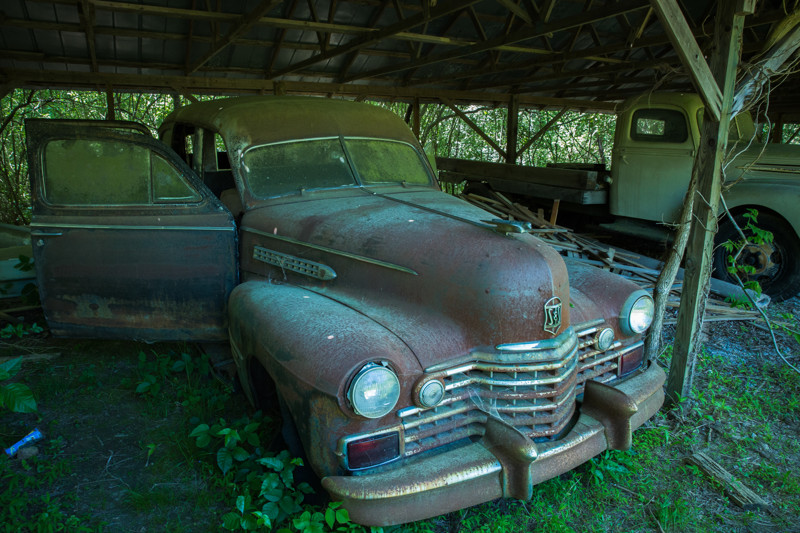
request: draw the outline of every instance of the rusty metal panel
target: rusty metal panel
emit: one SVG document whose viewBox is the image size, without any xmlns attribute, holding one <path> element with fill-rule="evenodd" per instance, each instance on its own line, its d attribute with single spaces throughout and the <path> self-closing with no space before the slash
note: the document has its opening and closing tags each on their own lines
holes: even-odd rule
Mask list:
<svg viewBox="0 0 800 533">
<path fill-rule="evenodd" d="M 32 242 L 42 306 L 53 334 L 63 336 L 125 338 L 152 340 L 221 340 L 227 337 L 227 296 L 238 281 L 237 237 L 232 217 L 174 153 L 159 142 L 140 133 L 126 133 L 97 121 L 30 121 L 26 124 L 33 204 Z M 145 158 L 141 164 L 147 187 L 144 197 L 124 179 L 135 174 L 114 164 L 140 164 L 136 157 Z M 182 197 L 171 199 L 152 196 L 168 177 L 173 190 L 185 191 Z M 91 192 L 92 183 L 131 204 L 99 203 L 100 193 Z M 47 191 L 50 173 L 61 173 L 58 192 Z M 47 150 L 51 143 L 58 148 L 58 156 L 48 161 Z M 93 156 L 83 167 L 83 161 L 68 159 L 76 151 L 83 157 Z M 72 191 L 69 178 L 81 182 Z M 120 196 L 122 191 L 133 191 L 131 197 Z M 136 151 L 127 151 L 126 146 L 136 146 Z M 70 166 L 65 172 L 59 165 Z"/>
</svg>

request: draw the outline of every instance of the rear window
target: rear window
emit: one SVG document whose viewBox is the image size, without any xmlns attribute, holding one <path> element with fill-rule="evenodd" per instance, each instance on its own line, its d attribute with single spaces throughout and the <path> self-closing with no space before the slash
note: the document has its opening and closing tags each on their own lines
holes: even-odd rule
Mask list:
<svg viewBox="0 0 800 533">
<path fill-rule="evenodd" d="M 630 136 L 633 141 L 672 143 L 684 143 L 688 138 L 688 127 L 685 115 L 680 111 L 669 109 L 642 109 L 635 111 L 632 120 Z"/>
</svg>

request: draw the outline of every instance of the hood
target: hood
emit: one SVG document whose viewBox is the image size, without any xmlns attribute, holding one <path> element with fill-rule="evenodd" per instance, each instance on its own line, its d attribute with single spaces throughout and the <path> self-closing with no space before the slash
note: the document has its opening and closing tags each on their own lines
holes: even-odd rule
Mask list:
<svg viewBox="0 0 800 533">
<path fill-rule="evenodd" d="M 746 149 L 726 166 L 726 181 L 732 181 L 742 178 L 746 180 L 756 179 L 780 182 L 788 180 L 798 180 L 800 176 L 800 146 L 796 145 L 770 143 L 765 145 L 757 144 Z M 733 151 L 741 151 L 743 148 L 736 146 Z"/>
<path fill-rule="evenodd" d="M 379 195 L 363 189 L 314 193 L 247 212 L 242 222 L 242 267 L 245 278 L 259 276 L 304 285 L 372 318 L 405 342 L 417 356 L 423 368 L 481 347 L 551 338 L 568 327 L 569 294 L 568 279 L 563 260 L 553 249 L 529 234 L 506 235 L 481 222 L 495 216 L 444 193 L 430 189 L 393 187 Z M 255 245 L 324 265 L 335 271 L 335 279 L 323 281 L 292 272 L 280 271 L 252 257 Z M 546 332 L 544 304 L 555 296 L 562 301 L 563 321 L 554 332 Z"/>
</svg>

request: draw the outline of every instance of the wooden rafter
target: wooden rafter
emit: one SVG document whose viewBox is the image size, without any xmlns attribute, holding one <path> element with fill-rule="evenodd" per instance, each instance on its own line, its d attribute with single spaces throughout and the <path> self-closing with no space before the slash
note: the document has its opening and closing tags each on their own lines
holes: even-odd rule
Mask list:
<svg viewBox="0 0 800 533">
<path fill-rule="evenodd" d="M 698 91 L 706 104 L 708 110 L 715 118 L 719 120 L 722 103 L 722 93 L 719 86 L 715 81 L 712 73 L 696 40 L 676 0 L 651 0 L 651 3 L 668 34 L 675 50 L 678 54 L 693 80 Z"/>
<path fill-rule="evenodd" d="M 473 0 L 460 1 L 450 0 L 439 3 L 430 12 L 430 17 L 426 18 L 422 13 L 413 16 L 375 32 L 355 39 L 346 44 L 334 48 L 325 53 L 316 55 L 306 60 L 289 66 L 276 73 L 276 77 L 291 73 L 306 67 L 365 47 L 396 34 L 418 26 L 426 21 L 441 17 L 462 9 L 479 1 Z"/>
<path fill-rule="evenodd" d="M 270 56 L 269 61 L 265 69 L 265 77 L 269 78 L 272 77 L 273 69 L 279 53 L 283 44 L 285 37 L 287 28 L 279 28 L 278 37 L 275 45 L 272 50 L 272 54 Z M 299 0 L 292 0 L 292 2 L 288 8 L 288 17 L 291 17 L 298 4 Z"/>
<path fill-rule="evenodd" d="M 356 77 L 352 76 L 346 81 L 352 81 L 404 70 L 411 68 L 417 68 L 466 56 L 485 52 L 499 47 L 542 36 L 551 33 L 563 31 L 618 15 L 618 14 L 638 10 L 644 7 L 640 2 L 634 0 L 614 4 L 555 21 L 535 28 L 527 27 L 515 31 L 507 35 L 502 35 L 470 46 L 460 47 L 448 52 L 431 56 L 415 61 L 407 63 L 402 63 L 362 73 Z"/>
<path fill-rule="evenodd" d="M 236 38 L 247 33 L 259 20 L 261 17 L 281 3 L 284 0 L 262 0 L 259 5 L 248 13 L 241 16 L 237 22 L 235 23 L 226 36 L 222 38 L 188 68 L 186 72 L 187 76 L 195 72 L 212 58 L 228 46 L 233 43 Z"/>
<path fill-rule="evenodd" d="M 81 0 L 79 6 L 79 16 L 85 35 L 87 47 L 89 54 L 91 67 L 93 72 L 98 72 L 98 64 L 96 50 L 96 44 L 94 30 L 94 11 L 88 0 Z"/>
<path fill-rule="evenodd" d="M 358 49 L 350 53 L 350 54 L 346 59 L 343 66 L 340 71 L 338 76 L 337 81 L 341 82 L 347 75 L 347 73 L 360 53 L 366 52 L 366 50 Z M 370 18 L 369 24 L 370 28 L 375 26 L 387 7 L 387 3 L 384 2 L 377 6 Z"/>
<path fill-rule="evenodd" d="M 523 20 L 528 24 L 532 24 L 534 20 L 526 9 L 513 0 L 494 0 L 496 1 L 507 9 L 515 16 Z"/>
<path fill-rule="evenodd" d="M 224 77 L 170 76 L 135 74 L 122 75 L 110 73 L 68 72 L 64 71 L 16 70 L 14 80 L 1 79 L 0 83 L 9 82 L 15 87 L 50 87 L 54 85 L 90 88 L 111 83 L 119 90 L 138 90 L 149 92 L 173 91 L 176 86 L 193 93 L 236 93 L 249 94 L 273 91 L 278 82 L 260 79 L 237 79 Z M 375 86 L 348 84 L 285 81 L 281 83 L 288 94 L 334 94 L 346 97 L 367 97 L 408 101 L 418 98 L 423 102 L 438 102 L 442 96 L 454 102 L 473 102 L 506 105 L 510 96 L 504 93 L 431 89 L 419 89 L 390 86 Z M 578 109 L 612 112 L 616 104 L 608 102 L 519 95 L 520 107 L 567 107 Z"/>
</svg>

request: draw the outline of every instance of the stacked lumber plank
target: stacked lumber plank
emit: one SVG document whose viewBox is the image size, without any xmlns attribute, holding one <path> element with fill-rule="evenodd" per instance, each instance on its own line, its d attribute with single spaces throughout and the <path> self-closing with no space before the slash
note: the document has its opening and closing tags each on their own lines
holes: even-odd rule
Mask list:
<svg viewBox="0 0 800 533">
<path fill-rule="evenodd" d="M 486 196 L 472 193 L 462 194 L 462 198 L 502 219 L 529 222 L 533 227 L 531 233 L 544 240 L 566 258 L 609 271 L 629 279 L 648 291 L 652 291 L 661 269 L 661 262 L 621 249 L 607 246 L 597 241 L 576 233 L 570 229 L 556 225 L 554 216 L 550 221 L 546 219 L 542 210 L 535 212 L 523 205 L 512 201 L 502 194 L 495 191 L 488 191 Z M 734 308 L 724 300 L 726 290 L 738 291 L 737 287 L 725 284 L 715 282 L 717 289 L 712 285 L 712 290 L 707 303 L 704 321 L 755 320 L 761 317 L 757 311 Z M 671 288 L 668 306 L 674 308 L 679 307 L 682 284 L 678 279 Z M 664 320 L 665 324 L 675 323 L 675 318 Z M 721 288 L 721 284 L 731 286 Z"/>
</svg>

